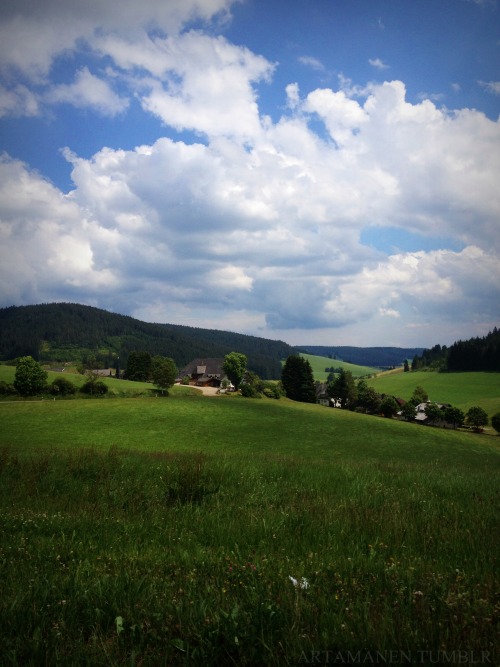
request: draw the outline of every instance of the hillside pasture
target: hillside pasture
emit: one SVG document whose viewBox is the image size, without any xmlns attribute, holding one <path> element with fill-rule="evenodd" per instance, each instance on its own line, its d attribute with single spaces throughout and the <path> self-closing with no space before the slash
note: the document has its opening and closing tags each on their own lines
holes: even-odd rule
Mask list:
<svg viewBox="0 0 500 667">
<path fill-rule="evenodd" d="M 390 373 L 382 374 L 367 380 L 368 384 L 373 387 L 377 392 L 394 395 L 408 400 L 417 386 L 423 387 L 427 392 L 431 401 L 442 403 L 449 403 L 465 412 L 472 406 L 480 406 L 486 411 L 490 418 L 494 414 L 500 412 L 500 373 L 473 372 L 453 373 L 442 373 L 431 371 L 413 371 L 409 372 Z"/>
<path fill-rule="evenodd" d="M 290 665 L 328 663 L 333 655 L 362 652 L 366 662 L 402 649 L 416 665 L 423 650 L 434 657 L 459 650 L 487 657 L 489 664 L 498 664 L 498 528 L 500 465 L 499 438 L 434 429 L 288 401 L 208 398 L 188 387 L 174 387 L 169 398 L 20 402 L 0 403 L 0 502 L 2 589 L 0 604 L 0 664 L 5 665 L 76 664 L 151 665 Z"/>
<path fill-rule="evenodd" d="M 119 396 L 142 395 L 154 392 L 154 385 L 146 382 L 134 382 L 110 377 L 98 378 L 107 385 L 110 396 Z M 74 367 L 70 367 L 67 371 L 58 372 L 54 371 L 48 371 L 48 377 L 47 381 L 49 385 L 57 378 L 63 377 L 73 383 L 78 390 L 87 380 L 85 376 L 80 374 L 75 371 Z M 15 366 L 0 364 L 0 380 L 9 383 L 13 383 L 15 376 Z"/>
<path fill-rule="evenodd" d="M 325 371 L 325 368 L 342 368 L 347 371 L 351 372 L 354 378 L 364 377 L 379 372 L 379 369 L 367 366 L 361 366 L 326 357 L 325 357 L 302 353 L 299 355 L 308 360 L 313 371 L 314 379 L 322 382 L 326 382 L 329 373 Z"/>
</svg>

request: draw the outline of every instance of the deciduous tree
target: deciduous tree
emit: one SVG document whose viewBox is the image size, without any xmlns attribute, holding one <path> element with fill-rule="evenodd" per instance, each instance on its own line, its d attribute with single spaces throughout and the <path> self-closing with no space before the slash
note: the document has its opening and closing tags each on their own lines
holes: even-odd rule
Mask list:
<svg viewBox="0 0 500 667">
<path fill-rule="evenodd" d="M 412 401 L 408 401 L 402 406 L 401 411 L 401 416 L 407 421 L 413 421 L 416 416 L 416 409 L 415 405 Z"/>
<path fill-rule="evenodd" d="M 391 418 L 397 414 L 399 407 L 394 397 L 390 396 L 386 396 L 382 401 L 380 406 L 380 410 L 383 415 L 387 418 Z"/>
<path fill-rule="evenodd" d="M 359 380 L 357 384 L 357 393 L 358 391 L 357 404 L 358 408 L 362 408 L 366 413 L 376 413 L 379 411 L 381 402 L 381 396 L 377 393 L 373 387 L 368 386 L 365 380 Z"/>
<path fill-rule="evenodd" d="M 170 358 L 157 355 L 152 360 L 152 378 L 154 383 L 163 393 L 166 391 L 168 396 L 168 388 L 174 384 L 178 374 L 178 370 L 174 361 Z"/>
<path fill-rule="evenodd" d="M 465 420 L 465 416 L 464 412 L 460 409 L 452 406 L 448 406 L 444 412 L 444 417 L 446 421 L 450 424 L 452 424 L 454 429 L 463 425 Z"/>
<path fill-rule="evenodd" d="M 420 387 L 422 386 L 417 386 L 414 391 L 410 400 L 412 400 L 416 405 L 427 402 L 429 399 L 428 395 L 424 388 Z"/>
<path fill-rule="evenodd" d="M 469 409 L 466 415 L 465 419 L 467 424 L 477 431 L 481 431 L 483 427 L 488 425 L 488 416 L 486 412 L 481 407 L 475 406 Z"/>
<path fill-rule="evenodd" d="M 425 409 L 425 413 L 427 417 L 426 423 L 430 424 L 435 423 L 439 421 L 444 419 L 444 413 L 440 407 L 435 403 L 428 403 Z"/>
<path fill-rule="evenodd" d="M 30 356 L 19 357 L 16 363 L 16 369 L 14 383 L 14 387 L 21 396 L 33 396 L 42 393 L 46 387 L 48 374 L 41 366 L 41 365 Z"/>
<path fill-rule="evenodd" d="M 232 352 L 224 356 L 223 370 L 237 390 L 241 382 L 246 371 L 247 359 L 246 355 L 236 352 Z"/>
</svg>

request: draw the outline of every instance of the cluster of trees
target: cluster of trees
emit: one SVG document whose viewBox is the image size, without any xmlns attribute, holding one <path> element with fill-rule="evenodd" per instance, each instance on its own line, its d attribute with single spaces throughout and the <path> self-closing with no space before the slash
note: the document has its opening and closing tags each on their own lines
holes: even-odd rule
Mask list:
<svg viewBox="0 0 500 667">
<path fill-rule="evenodd" d="M 421 355 L 414 355 L 411 365 L 411 371 L 419 370 L 425 368 L 435 370 L 443 370 L 446 368 L 447 348 L 446 346 L 436 345 L 433 348 L 424 350 Z"/>
<path fill-rule="evenodd" d="M 430 402 L 427 392 L 420 386 L 416 387 L 409 401 L 400 406 L 393 396 L 380 394 L 364 380 L 360 379 L 356 382 L 351 372 L 341 368 L 338 374 L 326 384 L 326 395 L 333 400 L 338 407 L 349 410 L 354 410 L 368 414 L 381 415 L 391 418 L 400 413 L 402 418 L 411 422 L 417 417 L 417 406 L 425 403 L 426 424 L 448 423 L 457 428 L 465 424 L 476 430 L 480 430 L 488 424 L 488 414 L 481 408 L 476 406 L 469 409 L 467 413 L 452 405 L 441 406 Z M 282 374 L 282 384 L 287 397 L 293 400 L 312 403 L 316 401 L 317 390 L 309 361 L 299 356 L 291 356 L 286 359 Z M 500 413 L 492 418 L 492 425 L 498 432 L 500 425 Z"/>
<path fill-rule="evenodd" d="M 135 351 L 146 351 L 152 356 L 165 356 L 173 359 L 180 369 L 192 359 L 199 357 L 222 357 L 233 349 L 238 349 L 248 357 L 248 364 L 252 371 L 267 379 L 278 378 L 281 372 L 281 360 L 293 351 L 292 347 L 283 342 L 228 332 L 176 325 L 148 323 L 93 307 L 78 304 L 58 303 L 4 308 L 0 309 L 0 359 L 7 360 L 29 355 L 38 361 L 84 361 L 85 356 L 92 355 L 99 361 L 100 367 L 116 367 L 119 360 L 122 367 L 128 366 L 128 356 Z"/>
<path fill-rule="evenodd" d="M 133 381 L 152 382 L 164 392 L 175 383 L 178 373 L 178 369 L 173 359 L 159 355 L 152 356 L 149 352 L 131 352 L 129 356 L 126 370 L 124 374 L 124 378 Z"/>
<path fill-rule="evenodd" d="M 236 352 L 231 352 L 225 356 L 223 367 L 227 377 L 237 390 L 239 389 L 241 395 L 248 398 L 261 398 L 265 396 L 269 398 L 279 399 L 284 393 L 280 383 L 270 381 L 261 379 L 258 374 L 247 369 L 247 360 L 246 355 Z"/>
<path fill-rule="evenodd" d="M 368 414 L 381 414 L 390 418 L 399 412 L 406 421 L 415 420 L 418 405 L 426 402 L 425 411 L 428 425 L 446 422 L 456 428 L 465 424 L 477 431 L 481 431 L 489 422 L 487 413 L 479 406 L 472 406 L 466 414 L 458 408 L 448 405 L 442 406 L 429 402 L 427 392 L 421 387 L 417 387 L 409 401 L 400 408 L 394 397 L 380 395 L 362 379 L 355 382 L 351 372 L 341 369 L 337 377 L 327 384 L 326 393 L 343 409 L 363 411 Z M 290 355 L 283 366 L 281 383 L 263 381 L 257 374 L 247 370 L 247 358 L 243 353 L 232 352 L 224 357 L 224 370 L 235 387 L 240 389 L 242 396 L 280 398 L 284 393 L 288 398 L 301 402 L 316 403 L 317 388 L 310 363 L 298 355 Z M 69 379 L 60 377 L 47 384 L 48 374 L 30 355 L 18 358 L 13 386 L 0 382 L 0 395 L 15 393 L 24 397 L 40 395 L 46 393 L 63 396 L 75 394 L 77 389 Z M 152 357 L 146 353 L 136 353 L 132 358 L 132 366 L 126 369 L 138 380 L 151 381 L 164 392 L 173 385 L 177 376 L 177 368 L 172 359 L 159 356 Z M 98 396 L 107 393 L 108 387 L 91 368 L 85 371 L 87 379 L 79 391 Z M 492 427 L 500 434 L 500 412 L 491 418 Z"/>
<path fill-rule="evenodd" d="M 29 397 L 47 394 L 54 396 L 68 396 L 76 394 L 77 388 L 68 378 L 58 377 L 48 384 L 48 374 L 39 363 L 30 356 L 25 356 L 17 359 L 15 376 L 13 384 L 0 383 L 0 394 L 16 394 L 23 397 Z M 108 386 L 96 375 L 89 369 L 86 373 L 86 381 L 79 389 L 80 393 L 101 396 L 108 392 Z"/>
<path fill-rule="evenodd" d="M 500 332 L 496 327 L 484 337 L 473 338 L 466 341 L 458 341 L 449 347 L 437 345 L 430 349 L 425 349 L 421 355 L 415 355 L 412 362 L 412 370 L 427 368 L 448 371 L 500 372 Z"/>
</svg>

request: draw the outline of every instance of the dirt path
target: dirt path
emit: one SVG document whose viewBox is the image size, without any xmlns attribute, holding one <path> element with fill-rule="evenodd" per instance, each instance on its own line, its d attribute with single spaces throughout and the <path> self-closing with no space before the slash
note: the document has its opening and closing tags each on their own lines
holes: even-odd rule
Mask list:
<svg viewBox="0 0 500 667">
<path fill-rule="evenodd" d="M 218 391 L 218 388 L 214 387 L 202 387 L 191 385 L 189 385 L 193 388 L 198 390 L 202 392 L 204 396 L 216 396 Z"/>
</svg>

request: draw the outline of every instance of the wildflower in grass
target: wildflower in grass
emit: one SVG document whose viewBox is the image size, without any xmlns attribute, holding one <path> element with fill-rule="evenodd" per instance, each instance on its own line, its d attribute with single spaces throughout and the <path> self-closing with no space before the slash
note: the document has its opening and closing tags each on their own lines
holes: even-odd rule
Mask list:
<svg viewBox="0 0 500 667">
<path fill-rule="evenodd" d="M 296 579 L 291 576 L 289 576 L 290 581 L 291 581 L 295 588 L 305 590 L 309 588 L 309 583 L 306 578 L 302 577 L 300 581 Z"/>
</svg>

